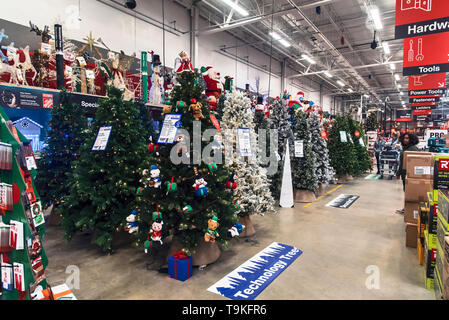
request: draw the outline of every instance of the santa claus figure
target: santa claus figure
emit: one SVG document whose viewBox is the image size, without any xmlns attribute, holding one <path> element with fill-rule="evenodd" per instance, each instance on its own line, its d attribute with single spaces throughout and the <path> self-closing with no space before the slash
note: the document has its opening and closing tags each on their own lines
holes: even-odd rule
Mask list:
<svg viewBox="0 0 449 320">
<path fill-rule="evenodd" d="M 215 110 L 217 105 L 217 100 L 223 91 L 224 90 L 224 86 L 220 79 L 220 73 L 214 68 L 209 66 L 203 74 L 203 78 L 206 84 L 206 94 L 208 97 L 208 102 L 210 106 L 211 110 Z"/>
<path fill-rule="evenodd" d="M 255 107 L 255 112 L 263 112 L 265 111 L 265 107 L 263 103 L 263 98 L 262 96 L 258 96 L 257 99 L 257 103 Z"/>
<path fill-rule="evenodd" d="M 194 72 L 194 69 L 191 63 L 190 57 L 188 55 L 185 51 L 181 51 L 179 54 L 179 58 L 176 59 L 175 69 L 176 73 L 181 73 L 186 71 L 189 72 Z"/>
</svg>

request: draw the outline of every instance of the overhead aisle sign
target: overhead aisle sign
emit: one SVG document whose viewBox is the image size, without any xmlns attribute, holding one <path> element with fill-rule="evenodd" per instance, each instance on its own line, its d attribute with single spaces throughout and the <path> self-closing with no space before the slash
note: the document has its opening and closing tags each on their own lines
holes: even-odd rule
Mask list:
<svg viewBox="0 0 449 320">
<path fill-rule="evenodd" d="M 412 110 L 410 109 L 399 109 L 397 110 L 396 111 L 396 121 L 404 121 L 402 122 L 408 121 L 412 121 Z"/>
<path fill-rule="evenodd" d="M 400 39 L 449 32 L 449 0 L 396 0 L 396 7 L 395 38 Z"/>
<path fill-rule="evenodd" d="M 409 96 L 439 95 L 442 95 L 446 93 L 446 73 L 433 73 L 435 74 L 415 75 L 409 77 L 409 83 L 408 88 L 409 92 Z"/>
</svg>

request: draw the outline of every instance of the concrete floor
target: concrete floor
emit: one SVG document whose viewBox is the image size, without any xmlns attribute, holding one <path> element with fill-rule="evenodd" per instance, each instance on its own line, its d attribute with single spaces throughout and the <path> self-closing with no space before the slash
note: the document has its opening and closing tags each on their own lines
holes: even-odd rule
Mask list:
<svg viewBox="0 0 449 320">
<path fill-rule="evenodd" d="M 64 239 L 62 230 L 54 227 L 47 227 L 47 234 L 44 240 L 44 246 L 50 262 L 46 271 L 47 277 L 52 285 L 62 284 L 68 276 L 65 269 L 72 264 L 80 269 L 80 288 L 72 290 L 78 299 L 227 299 L 207 291 L 208 287 L 274 241 L 296 246 L 304 253 L 259 295 L 259 299 L 435 299 L 434 292 L 424 289 L 424 269 L 418 263 L 416 249 L 405 247 L 405 224 L 402 216 L 393 212 L 403 206 L 403 200 L 401 181 L 377 180 L 365 180 L 361 178 L 346 184 L 331 194 L 307 207 L 300 203 L 291 209 L 281 209 L 279 213 L 253 218 L 258 233 L 247 241 L 235 242 L 231 249 L 223 253 L 219 260 L 202 271 L 196 269 L 193 277 L 185 282 L 177 281 L 155 271 L 145 270 L 147 258 L 141 249 L 124 247 L 111 256 L 104 255 L 89 243 L 90 239 L 87 235 L 79 235 L 68 245 Z M 348 209 L 325 207 L 326 203 L 341 193 L 360 195 L 359 199 Z M 380 274 L 380 289 L 367 289 L 365 283 L 369 274 L 365 273 L 367 266 L 377 266 Z"/>
</svg>

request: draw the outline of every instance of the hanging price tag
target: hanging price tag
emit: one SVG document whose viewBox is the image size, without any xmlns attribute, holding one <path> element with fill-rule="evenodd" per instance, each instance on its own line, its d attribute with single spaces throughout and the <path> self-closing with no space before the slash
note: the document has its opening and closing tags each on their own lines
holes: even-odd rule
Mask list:
<svg viewBox="0 0 449 320">
<path fill-rule="evenodd" d="M 67 77 L 71 77 L 73 73 L 73 71 L 72 67 L 68 66 L 66 66 L 65 69 L 65 76 Z"/>
<path fill-rule="evenodd" d="M 79 56 L 81 57 L 76 57 L 76 58 L 78 61 L 80 66 L 83 67 L 87 65 L 86 60 L 85 61 L 84 57 Z"/>
<path fill-rule="evenodd" d="M 10 56 L 11 57 L 16 55 L 18 50 L 17 48 L 11 46 L 7 46 L 7 56 Z"/>
<path fill-rule="evenodd" d="M 359 138 L 359 142 L 361 146 L 362 145 L 364 148 L 365 144 L 362 138 Z"/>
<path fill-rule="evenodd" d="M 50 55 L 52 52 L 52 45 L 49 43 L 43 43 L 42 41 L 40 51 L 43 54 Z"/>
<path fill-rule="evenodd" d="M 92 70 L 86 70 L 86 78 L 89 79 L 94 79 L 95 77 L 95 72 Z"/>
<path fill-rule="evenodd" d="M 93 146 L 91 151 L 104 151 L 106 148 L 111 133 L 112 127 L 113 126 L 107 126 L 103 127 L 100 127 L 100 128 Z"/>
<path fill-rule="evenodd" d="M 340 140 L 343 144 L 344 143 L 348 142 L 347 137 L 346 131 L 339 131 L 340 135 Z"/>
<path fill-rule="evenodd" d="M 11 247 L 17 250 L 23 250 L 24 248 L 24 234 L 23 223 L 18 221 L 10 220 L 10 236 L 9 243 L 10 247 Z"/>
<path fill-rule="evenodd" d="M 2 288 L 5 290 L 12 291 L 14 287 L 13 280 L 13 267 L 11 264 L 5 263 L 1 263 L 1 272 Z"/>
<path fill-rule="evenodd" d="M 250 129 L 248 128 L 237 128 L 238 145 L 241 157 L 251 157 L 252 155 L 251 142 L 251 136 Z"/>
<path fill-rule="evenodd" d="M 181 122 L 180 123 L 181 117 L 183 115 L 177 114 L 166 114 L 164 118 L 164 119 L 161 131 L 158 139 L 158 143 L 163 144 L 170 144 L 174 143 L 174 140 L 179 127 Z"/>
<path fill-rule="evenodd" d="M 303 151 L 303 140 L 295 140 L 294 143 L 294 147 L 295 157 L 303 158 L 302 157 L 304 156 Z"/>
<path fill-rule="evenodd" d="M 14 288 L 17 290 L 21 292 L 25 291 L 25 287 L 24 270 L 24 265 L 20 263 L 15 262 L 13 263 L 14 269 Z"/>
</svg>

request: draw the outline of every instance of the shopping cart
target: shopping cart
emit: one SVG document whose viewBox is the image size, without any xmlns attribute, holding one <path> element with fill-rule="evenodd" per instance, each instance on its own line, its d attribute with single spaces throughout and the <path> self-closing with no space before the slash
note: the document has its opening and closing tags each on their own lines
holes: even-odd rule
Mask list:
<svg viewBox="0 0 449 320">
<path fill-rule="evenodd" d="M 390 176 L 389 177 L 390 181 L 396 174 L 400 161 L 400 152 L 397 150 L 384 150 L 379 153 L 380 171 L 381 179 L 383 179 L 384 175 Z"/>
</svg>

